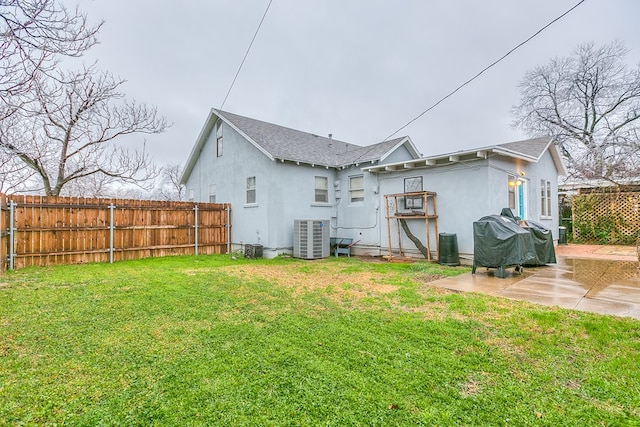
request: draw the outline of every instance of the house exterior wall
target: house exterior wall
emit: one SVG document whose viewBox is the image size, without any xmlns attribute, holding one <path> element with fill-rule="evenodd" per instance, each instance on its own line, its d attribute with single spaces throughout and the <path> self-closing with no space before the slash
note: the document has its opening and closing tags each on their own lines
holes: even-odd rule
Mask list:
<svg viewBox="0 0 640 427">
<path fill-rule="evenodd" d="M 385 194 L 395 194 L 404 192 L 404 178 L 423 177 L 423 190 L 436 192 L 436 208 L 438 232 L 437 234 L 432 220 L 430 224 L 430 245 L 434 254 L 439 233 L 456 233 L 460 254 L 473 253 L 472 223 L 480 217 L 491 213 L 487 185 L 488 173 L 487 162 L 480 160 L 469 164 L 457 164 L 435 168 L 393 172 L 388 174 L 380 174 L 378 178 L 380 191 L 379 200 L 382 207 L 379 213 L 380 226 L 378 233 L 381 254 L 388 254 L 388 230 L 391 229 L 391 240 L 393 249 L 398 247 L 397 221 L 392 219 L 387 223 Z M 418 218 L 406 220 L 410 229 L 423 243 L 426 238 L 425 220 Z M 419 252 L 413 243 L 401 231 L 402 245 L 404 253 L 418 256 Z"/>
<path fill-rule="evenodd" d="M 379 225 L 376 239 L 373 232 L 369 233 L 370 239 L 359 248 L 363 253 L 384 255 L 388 253 L 388 228 L 386 216 L 385 194 L 404 193 L 404 179 L 411 177 L 423 177 L 423 190 L 437 192 L 436 201 L 438 234 L 431 222 L 430 229 L 431 248 L 433 253 L 439 233 L 456 233 L 461 257 L 471 259 L 473 254 L 473 222 L 486 215 L 499 214 L 503 208 L 508 207 L 509 198 L 508 189 L 510 176 L 519 178 L 525 182 L 526 213 L 524 218 L 540 222 L 552 230 L 557 239 L 558 210 L 557 203 L 551 203 L 552 215 L 548 217 L 541 217 L 540 194 L 540 183 L 542 179 L 549 181 L 552 187 L 551 200 L 557 200 L 557 171 L 548 151 L 537 164 L 498 156 L 433 168 L 407 170 L 388 173 L 372 174 L 372 181 L 377 178 L 379 193 L 375 198 L 379 207 L 377 211 Z M 426 238 L 425 221 L 421 219 L 407 219 L 411 232 L 424 242 Z M 411 241 L 401 231 L 402 246 L 404 253 L 420 256 L 419 251 Z M 393 218 L 390 222 L 392 247 L 398 248 L 397 221 Z"/>
<path fill-rule="evenodd" d="M 335 214 L 332 218 L 332 236 L 339 237 L 352 238 L 354 242 L 358 240 L 358 245 L 379 247 L 379 230 L 380 224 L 378 212 L 380 211 L 379 192 L 377 185 L 377 176 L 361 170 L 360 168 L 353 167 L 338 172 L 336 182 L 336 205 Z M 349 191 L 349 177 L 364 176 L 364 202 L 351 202 Z"/>
<path fill-rule="evenodd" d="M 498 157 L 490 158 L 491 174 L 491 185 L 495 190 L 492 197 L 492 205 L 495 213 L 499 213 L 501 209 L 508 206 L 508 184 L 509 176 L 516 176 L 525 183 L 526 211 L 523 219 L 537 221 L 552 231 L 553 237 L 557 240 L 559 222 L 558 218 L 559 212 L 557 200 L 558 189 L 557 184 L 558 171 L 548 149 L 537 163 L 525 162 L 521 160 Z M 549 181 L 551 185 L 551 216 L 542 216 L 541 195 L 542 191 L 541 186 L 541 180 Z"/>
<path fill-rule="evenodd" d="M 335 192 L 333 184 L 335 176 L 334 169 L 285 162 L 277 162 L 271 169 L 268 179 L 267 184 L 270 187 L 266 204 L 268 223 L 268 237 L 262 242 L 267 252 L 266 256 L 272 256 L 282 253 L 292 253 L 293 247 L 294 221 L 297 219 L 330 220 L 334 212 L 334 203 Z M 328 180 L 328 202 L 315 202 L 315 176 L 326 177 Z M 248 226 L 246 222 L 241 227 Z"/>
<path fill-rule="evenodd" d="M 218 158 L 217 154 L 216 133 L 215 127 L 208 137 L 202 149 L 185 185 L 188 197 L 192 195 L 195 201 L 209 201 L 211 185 L 215 185 L 215 201 L 221 203 L 232 203 L 232 243 L 262 243 L 263 236 L 259 233 L 266 231 L 268 223 L 267 210 L 267 201 L 271 198 L 270 190 L 271 170 L 274 162 L 249 143 L 239 134 L 223 122 L 223 154 Z M 256 176 L 256 203 L 248 205 L 246 201 L 246 195 L 247 177 Z M 236 224 L 251 224 L 251 228 L 243 226 L 237 227 Z"/>
<path fill-rule="evenodd" d="M 379 174 L 373 174 L 361 169 L 372 165 L 370 163 L 357 166 L 352 166 L 346 169 L 341 169 L 336 172 L 336 180 L 335 184 L 336 194 L 335 214 L 332 218 L 332 236 L 350 238 L 358 244 L 358 248 L 353 251 L 377 256 L 381 254 L 380 249 L 382 242 L 386 242 L 386 233 L 383 241 L 381 232 L 382 226 L 386 230 L 385 203 Z M 364 202 L 352 202 L 349 193 L 349 185 L 350 177 L 363 176 L 364 180 Z M 401 145 L 386 157 L 383 162 L 390 163 L 412 160 L 415 158 L 405 145 Z"/>
<path fill-rule="evenodd" d="M 551 200 L 557 200 L 557 170 L 550 154 L 547 150 L 539 162 L 531 163 L 496 155 L 483 159 L 430 168 L 420 168 L 384 173 L 372 173 L 361 170 L 371 163 L 341 169 L 327 168 L 272 160 L 227 124 L 223 123 L 223 155 L 217 157 L 216 128 L 212 130 L 201 150 L 186 182 L 187 194 L 197 201 L 209 202 L 210 188 L 215 184 L 215 202 L 232 204 L 232 225 L 231 236 L 234 250 L 245 244 L 261 244 L 266 257 L 292 252 L 293 246 L 293 225 L 295 219 L 317 219 L 330 221 L 331 237 L 347 237 L 359 242 L 353 252 L 375 255 L 387 255 L 389 228 L 386 216 L 385 194 L 404 193 L 404 178 L 423 177 L 423 190 L 436 192 L 438 232 L 456 233 L 461 257 L 473 256 L 473 222 L 486 215 L 497 214 L 509 204 L 508 184 L 509 176 L 515 176 L 525 182 L 527 206 L 525 217 L 542 223 L 551 229 L 557 239 L 558 213 L 557 203 L 551 203 L 551 217 L 541 217 L 541 180 L 549 180 L 552 188 Z M 349 190 L 349 179 L 355 176 L 362 176 L 364 180 L 364 201 L 351 202 Z M 328 181 L 328 203 L 315 203 L 315 176 L 327 177 Z M 384 160 L 384 164 L 413 159 L 412 154 L 403 145 Z M 413 233 L 423 240 L 426 233 L 424 220 L 410 219 L 408 223 Z M 247 177 L 256 177 L 256 203 L 247 204 Z M 408 238 L 401 232 L 402 246 L 406 253 L 419 256 L 419 252 Z M 390 223 L 393 248 L 397 248 L 397 223 L 394 218 Z M 432 252 L 439 236 L 432 224 L 430 231 Z"/>
<path fill-rule="evenodd" d="M 334 202 L 335 198 L 334 182 L 336 174 L 334 169 L 287 162 L 273 161 L 227 124 L 223 123 L 223 154 L 220 158 L 215 154 L 217 149 L 215 128 L 208 137 L 186 183 L 187 194 L 193 193 L 194 201 L 209 201 L 209 189 L 215 184 L 216 202 L 232 203 L 232 243 L 235 250 L 246 244 L 262 244 L 264 256 L 268 257 L 291 252 L 293 247 L 293 227 L 295 219 L 313 219 L 330 220 L 335 214 Z M 328 203 L 315 203 L 315 176 L 328 177 Z M 248 177 L 256 177 L 256 203 L 246 204 L 246 186 Z"/>
</svg>

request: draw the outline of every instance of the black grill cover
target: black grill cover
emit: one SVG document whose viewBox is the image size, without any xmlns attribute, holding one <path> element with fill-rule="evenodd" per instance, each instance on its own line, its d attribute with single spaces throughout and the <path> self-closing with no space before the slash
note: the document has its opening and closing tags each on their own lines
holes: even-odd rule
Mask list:
<svg viewBox="0 0 640 427">
<path fill-rule="evenodd" d="M 534 246 L 532 235 L 530 231 L 519 226 L 511 219 L 498 215 L 488 215 L 473 223 L 474 239 L 474 265 L 493 268 L 517 265 L 534 264 L 539 262 Z"/>
<path fill-rule="evenodd" d="M 534 221 L 527 220 L 524 224 L 524 228 L 529 231 L 533 239 L 537 260 L 534 262 L 527 262 L 526 265 L 544 265 L 550 263 L 557 263 L 556 259 L 552 234 L 550 230 L 543 225 Z"/>
</svg>

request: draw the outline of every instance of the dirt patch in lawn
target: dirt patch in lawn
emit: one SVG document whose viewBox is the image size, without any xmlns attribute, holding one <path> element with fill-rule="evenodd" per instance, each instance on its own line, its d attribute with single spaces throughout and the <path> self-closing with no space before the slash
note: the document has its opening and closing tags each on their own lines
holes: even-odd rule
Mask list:
<svg viewBox="0 0 640 427">
<path fill-rule="evenodd" d="M 273 266 L 266 268 L 260 265 L 242 265 L 224 267 L 219 270 L 226 274 L 248 280 L 266 280 L 272 283 L 294 289 L 294 295 L 299 295 L 308 291 L 319 290 L 327 291 L 327 295 L 339 299 L 349 297 L 358 299 L 363 297 L 380 295 L 395 292 L 400 287 L 384 282 L 388 275 L 383 273 L 369 272 L 345 272 L 342 267 L 324 265 L 320 268 L 311 268 L 301 271 L 299 266 Z"/>
</svg>

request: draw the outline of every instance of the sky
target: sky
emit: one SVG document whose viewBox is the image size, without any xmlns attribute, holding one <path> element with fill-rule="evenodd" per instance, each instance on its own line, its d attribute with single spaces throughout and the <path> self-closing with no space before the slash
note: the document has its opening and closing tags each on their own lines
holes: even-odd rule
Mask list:
<svg viewBox="0 0 640 427">
<path fill-rule="evenodd" d="M 579 0 L 401 0 L 393 2 L 376 0 L 274 0 L 223 109 L 237 114 L 320 135 L 333 134 L 333 138 L 363 146 L 380 142 L 474 75 L 576 4 Z M 99 42 L 84 59 L 128 81 L 122 88 L 128 98 L 154 105 L 174 125 L 161 135 L 138 135 L 128 143 L 138 144 L 145 139 L 148 152 L 157 164 L 185 163 L 211 108 L 220 107 L 270 0 L 187 0 L 180 2 L 156 0 L 63 0 L 67 7 L 79 6 L 92 22 L 106 21 L 99 33 Z M 526 139 L 526 135 L 512 127 L 511 107 L 519 102 L 518 85 L 526 72 L 554 57 L 570 55 L 577 45 L 590 41 L 603 45 L 621 39 L 631 51 L 627 59 L 631 67 L 640 63 L 640 3 L 636 0 L 586 0 L 583 4 L 395 136 L 409 135 L 423 155 L 433 155 Z"/>
</svg>

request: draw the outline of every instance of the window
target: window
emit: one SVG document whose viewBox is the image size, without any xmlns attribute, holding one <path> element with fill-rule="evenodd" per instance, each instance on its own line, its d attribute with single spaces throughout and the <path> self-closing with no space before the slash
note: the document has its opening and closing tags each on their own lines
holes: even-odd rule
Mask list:
<svg viewBox="0 0 640 427">
<path fill-rule="evenodd" d="M 540 190 L 541 198 L 541 216 L 546 216 L 551 217 L 551 182 L 546 180 L 541 180 L 541 192 Z"/>
<path fill-rule="evenodd" d="M 412 193 L 419 192 L 423 191 L 423 177 L 412 177 L 404 179 L 404 193 Z M 423 209 L 423 203 L 424 199 L 422 195 L 415 196 L 406 196 L 404 201 L 406 209 Z"/>
<path fill-rule="evenodd" d="M 247 179 L 246 192 L 246 203 L 249 204 L 255 204 L 256 202 L 256 178 L 255 176 L 253 177 L 248 177 Z"/>
<path fill-rule="evenodd" d="M 193 202 L 195 198 L 195 193 L 194 189 L 189 189 L 188 192 L 188 201 Z"/>
<path fill-rule="evenodd" d="M 216 184 L 211 184 L 209 187 L 209 202 L 211 203 L 215 203 L 216 201 Z"/>
<path fill-rule="evenodd" d="M 315 176 L 315 202 L 324 203 L 328 203 L 328 177 Z"/>
<path fill-rule="evenodd" d="M 350 202 L 364 202 L 364 178 L 363 174 L 358 176 L 353 176 L 349 178 L 349 192 Z"/>
<path fill-rule="evenodd" d="M 509 176 L 508 187 L 508 207 L 514 211 L 516 210 L 516 178 L 513 176 Z"/>
<path fill-rule="evenodd" d="M 223 136 L 222 121 L 219 120 L 217 124 L 216 139 L 216 149 L 217 157 L 221 157 L 223 154 Z"/>
</svg>

